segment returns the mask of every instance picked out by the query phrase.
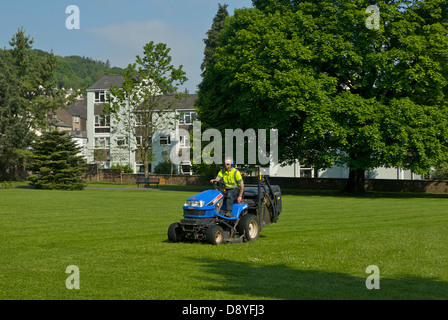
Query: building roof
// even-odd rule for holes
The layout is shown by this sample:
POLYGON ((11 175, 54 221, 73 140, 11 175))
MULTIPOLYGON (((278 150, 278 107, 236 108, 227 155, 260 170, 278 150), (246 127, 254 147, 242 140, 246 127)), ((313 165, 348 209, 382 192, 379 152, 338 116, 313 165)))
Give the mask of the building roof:
POLYGON ((105 76, 103 77, 92 85, 92 86, 87 89, 87 91, 106 90, 110 89, 110 87, 115 86, 115 85, 120 86, 122 85, 124 81, 124 77, 120 75, 111 75, 109 76, 105 76))
POLYGON ((167 109, 172 110, 184 110, 182 109, 189 110, 194 110, 196 101, 198 99, 198 95, 196 94, 190 94, 184 95, 186 96, 182 98, 177 101, 175 101, 175 95, 171 94, 173 95, 166 95, 161 98, 161 105, 156 109, 161 110, 165 109, 168 105, 171 106, 167 109))
POLYGON ((76 101, 73 105, 69 105, 67 111, 73 116, 78 116, 84 119, 87 119, 87 103, 86 99, 76 101))
MULTIPOLYGON (((165 106, 170 105, 169 109, 174 110, 182 109, 189 110, 195 110, 195 103, 198 98, 198 94, 188 94, 184 97, 178 101, 174 102, 176 93, 174 94, 166 95, 161 98, 161 105, 156 109, 161 110, 165 109, 165 106)), ((107 90, 111 87, 116 85, 121 86, 124 81, 124 77, 120 75, 113 75, 109 76, 104 76, 90 87, 86 90, 88 91, 107 90)), ((68 111, 73 115, 78 115, 82 117, 84 116, 84 113, 78 113, 82 110, 78 106, 84 106, 85 100, 80 104, 76 103, 73 107, 72 111, 68 111)), ((95 114, 101 114, 103 107, 96 110, 95 108, 95 114)))
POLYGON ((56 127, 60 127, 70 128, 73 127, 69 124, 68 124, 60 119, 59 118, 55 118, 51 120, 51 126, 56 127))

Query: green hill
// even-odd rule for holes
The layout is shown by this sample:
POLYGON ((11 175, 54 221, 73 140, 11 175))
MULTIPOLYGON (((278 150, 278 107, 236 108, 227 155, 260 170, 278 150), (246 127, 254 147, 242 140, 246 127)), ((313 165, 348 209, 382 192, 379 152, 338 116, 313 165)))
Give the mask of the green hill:
MULTIPOLYGON (((93 84, 102 77, 106 75, 120 75, 125 70, 117 67, 111 67, 108 59, 106 62, 94 60, 88 57, 72 56, 62 57, 57 55, 58 65, 55 75, 55 79, 59 88, 74 89, 87 88, 93 84)), ((8 60, 8 50, 0 50, 0 59, 4 59, 8 60)), ((50 53, 40 50, 34 49, 33 52, 38 56, 48 55, 50 53)))
POLYGON ((55 73, 56 80, 59 87, 78 89, 84 87, 88 87, 104 76, 107 75, 121 75, 124 70, 116 67, 111 68, 108 59, 106 62, 98 61, 89 58, 77 56, 71 56, 65 57, 57 56, 58 60, 58 67, 55 73))

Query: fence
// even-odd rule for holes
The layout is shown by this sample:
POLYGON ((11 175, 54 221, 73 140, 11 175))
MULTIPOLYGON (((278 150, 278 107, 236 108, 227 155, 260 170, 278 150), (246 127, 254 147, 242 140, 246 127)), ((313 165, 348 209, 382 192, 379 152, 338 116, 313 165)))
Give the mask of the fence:
MULTIPOLYGON (((389 192, 405 192, 428 193, 448 193, 448 181, 430 180, 396 180, 370 179, 365 182, 366 191, 389 192)), ((347 183, 347 179, 336 179, 326 178, 322 179, 316 178, 299 178, 277 177, 270 177, 270 183, 279 185, 284 189, 324 190, 333 190, 338 191, 343 190, 347 183)), ((86 173, 86 180, 91 181, 114 182, 134 184, 137 178, 143 176, 136 174, 124 174, 121 169, 98 169, 92 166, 86 173)), ((200 176, 192 175, 150 175, 152 177, 161 179, 159 185, 188 185, 205 186, 210 185, 209 181, 200 176)), ((256 184, 256 177, 244 177, 245 184, 256 184)))

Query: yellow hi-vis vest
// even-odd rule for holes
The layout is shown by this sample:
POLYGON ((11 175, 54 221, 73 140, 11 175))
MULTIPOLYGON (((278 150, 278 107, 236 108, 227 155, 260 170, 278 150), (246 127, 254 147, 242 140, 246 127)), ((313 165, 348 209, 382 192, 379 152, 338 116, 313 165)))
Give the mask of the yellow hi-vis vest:
POLYGON ((242 182, 243 184, 243 180, 241 174, 236 168, 232 168, 232 170, 228 171, 224 169, 220 171, 219 172, 217 177, 216 180, 220 180, 223 179, 224 184, 224 188, 229 189, 236 188, 241 185, 242 182))

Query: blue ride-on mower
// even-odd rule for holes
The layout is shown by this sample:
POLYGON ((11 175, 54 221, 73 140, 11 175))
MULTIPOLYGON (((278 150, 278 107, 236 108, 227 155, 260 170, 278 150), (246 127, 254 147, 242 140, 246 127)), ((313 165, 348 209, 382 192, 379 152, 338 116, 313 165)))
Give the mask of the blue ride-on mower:
POLYGON ((205 241, 216 246, 222 243, 231 243, 257 240, 263 228, 272 223, 276 223, 282 210, 282 197, 279 185, 270 185, 269 180, 267 176, 263 176, 258 173, 257 185, 244 185, 243 201, 239 204, 236 201, 233 205, 231 217, 225 216, 226 208, 225 193, 220 182, 214 184, 214 189, 207 190, 200 193, 187 199, 183 207, 183 219, 170 225, 168 231, 168 240, 172 242, 205 241))

